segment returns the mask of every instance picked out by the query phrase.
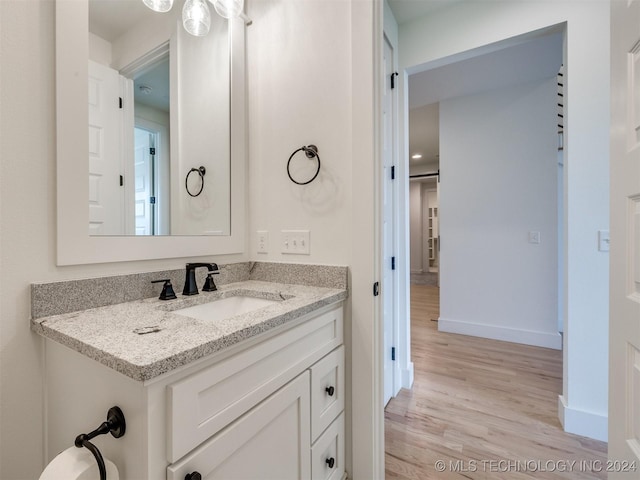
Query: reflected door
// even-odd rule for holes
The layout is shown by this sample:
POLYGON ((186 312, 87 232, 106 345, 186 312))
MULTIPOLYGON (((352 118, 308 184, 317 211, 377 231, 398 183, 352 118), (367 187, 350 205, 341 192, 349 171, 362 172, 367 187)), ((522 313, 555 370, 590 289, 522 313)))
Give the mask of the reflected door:
POLYGON ((155 206, 156 204, 154 170, 154 161, 156 154, 157 134, 138 127, 135 127, 135 159, 134 163, 135 173, 135 229, 136 235, 155 235, 155 206))
POLYGON ((89 167, 89 234, 117 235, 122 233, 124 226, 123 206, 124 202, 124 192, 120 180, 122 164, 120 157, 121 137, 120 85, 118 72, 101 64, 89 61, 89 167))

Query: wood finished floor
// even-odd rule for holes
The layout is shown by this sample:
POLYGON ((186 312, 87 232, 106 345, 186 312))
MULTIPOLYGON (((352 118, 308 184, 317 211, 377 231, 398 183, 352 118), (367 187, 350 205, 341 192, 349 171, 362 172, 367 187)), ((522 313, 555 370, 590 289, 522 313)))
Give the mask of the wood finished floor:
POLYGON ((439 316, 439 287, 423 285, 411 285, 411 319, 412 357, 415 373, 413 390, 402 390, 385 408, 386 478, 419 480, 432 479, 509 479, 606 479, 606 473, 597 470, 606 465, 607 443, 564 433, 557 417, 557 400, 562 388, 562 352, 553 350, 453 334, 438 332, 436 320, 439 316))

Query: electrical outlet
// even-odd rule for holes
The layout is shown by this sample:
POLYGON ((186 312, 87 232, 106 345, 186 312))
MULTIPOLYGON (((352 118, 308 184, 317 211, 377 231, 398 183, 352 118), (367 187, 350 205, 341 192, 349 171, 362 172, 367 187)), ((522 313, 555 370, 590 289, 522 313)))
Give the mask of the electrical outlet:
POLYGON ((297 254, 310 255, 310 232, 307 230, 283 230, 281 233, 281 250, 283 254, 297 254))
POLYGON ((257 253, 268 253, 268 231, 257 231, 257 253))

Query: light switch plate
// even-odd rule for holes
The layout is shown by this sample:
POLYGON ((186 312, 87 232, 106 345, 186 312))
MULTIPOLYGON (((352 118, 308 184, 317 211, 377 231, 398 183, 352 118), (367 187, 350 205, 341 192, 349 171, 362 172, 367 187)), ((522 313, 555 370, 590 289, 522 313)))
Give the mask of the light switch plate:
POLYGON ((281 252, 284 254, 297 254, 310 255, 310 234, 309 230, 283 230, 281 233, 281 252))

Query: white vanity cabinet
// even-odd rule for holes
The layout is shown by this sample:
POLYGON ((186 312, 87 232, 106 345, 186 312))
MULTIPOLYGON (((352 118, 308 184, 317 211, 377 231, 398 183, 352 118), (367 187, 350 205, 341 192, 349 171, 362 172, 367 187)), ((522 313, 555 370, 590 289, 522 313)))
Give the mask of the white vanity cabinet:
POLYGON ((70 445, 77 434, 92 430, 103 421, 109 406, 120 405, 127 422, 127 430, 123 438, 98 437, 95 443, 120 468, 120 478, 131 480, 155 479, 182 480, 186 478, 219 479, 307 479, 338 480, 344 478, 344 358, 342 304, 334 304, 290 322, 293 326, 276 328, 200 361, 146 382, 137 382, 47 339, 46 354, 49 458, 70 445))

